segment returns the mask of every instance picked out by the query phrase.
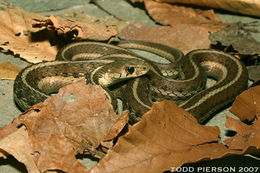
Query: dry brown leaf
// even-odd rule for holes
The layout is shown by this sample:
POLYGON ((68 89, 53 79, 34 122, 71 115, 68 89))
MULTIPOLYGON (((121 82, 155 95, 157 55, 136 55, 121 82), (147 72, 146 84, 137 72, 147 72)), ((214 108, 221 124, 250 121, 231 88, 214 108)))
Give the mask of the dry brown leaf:
POLYGON ((252 88, 250 88, 238 96, 236 98, 230 110, 230 112, 236 115, 239 119, 243 120, 248 119, 246 120, 251 120, 256 116, 260 117, 260 86, 256 86, 252 88))
POLYGON ((181 23, 182 24, 187 24, 191 27, 195 26, 207 29, 210 32, 214 32, 218 31, 227 26, 228 26, 228 24, 224 24, 220 22, 219 18, 215 15, 214 11, 210 10, 194 9, 194 8, 176 5, 173 5, 165 3, 161 3, 149 0, 145 0, 145 6, 150 16, 157 22, 163 25, 167 25, 174 26, 181 23))
POLYGON ((120 137, 117 143, 113 148, 109 150, 107 154, 95 167, 90 170, 91 173, 104 172, 108 173, 111 172, 125 172, 123 173, 132 172, 139 173, 146 172, 153 173, 162 172, 166 170, 171 170, 171 167, 178 167, 188 162, 195 162, 204 158, 220 158, 229 152, 234 153, 237 151, 232 151, 227 148, 221 143, 211 143, 218 141, 219 129, 218 127, 208 127, 198 124, 196 119, 190 114, 170 101, 163 101, 153 105, 151 110, 144 114, 142 120, 130 128, 128 133, 120 137))
POLYGON ((203 10, 195 9, 188 7, 166 4, 168 3, 160 3, 153 1, 145 0, 145 6, 150 16, 157 22, 163 25, 171 25, 169 26, 164 26, 147 28, 147 27, 140 24, 132 24, 123 29, 120 34, 120 38, 128 40, 132 39, 149 41, 156 42, 168 45, 179 49, 186 53, 190 52, 192 50, 197 49, 210 48, 209 32, 215 32, 220 30, 228 26, 228 24, 224 24, 220 22, 218 18, 212 10, 203 10))
POLYGON ((22 127, 18 129, 13 125, 15 124, 11 124, 3 127, 0 127, 0 154, 2 154, 6 155, 6 153, 13 155, 18 161, 24 163, 29 173, 39 173, 39 171, 34 161, 33 160, 32 151, 30 146, 28 134, 25 128, 23 127, 22 127))
MULTIPOLYGON (((84 80, 67 86, 60 89, 59 93, 53 96, 49 97, 42 103, 35 105, 25 113, 14 119, 11 125, 18 127, 24 125, 28 133, 28 139, 26 140, 29 144, 30 148, 29 154, 33 157, 33 162, 41 172, 59 170, 67 172, 87 172, 87 168, 82 165, 74 156, 78 153, 85 153, 86 151, 98 157, 102 157, 105 154, 97 149, 106 138, 109 131, 113 131, 113 135, 116 136, 115 132, 119 132, 126 125, 121 122, 125 122, 128 112, 123 112, 124 119, 118 120, 119 116, 114 113, 113 108, 106 96, 103 90, 100 86, 86 85, 84 80), (116 121, 121 125, 114 126, 114 130, 111 129, 116 121)), ((7 134, 5 128, 3 127, 0 131, 0 137, 4 139, 7 134)), ((17 149, 18 154, 28 151, 21 151, 17 149)), ((9 141, 14 143, 14 139, 9 141)), ((108 145, 105 146, 107 149, 108 145)), ((21 161, 27 165, 25 162, 21 161)))
POLYGON ((18 7, 10 7, 0 11, 0 47, 6 50, 9 50, 30 62, 39 62, 43 60, 53 60, 57 52, 57 47, 51 47, 48 38, 48 33, 41 31, 41 32, 37 29, 32 28, 32 18, 44 19, 44 16, 36 13, 32 13, 24 10, 18 7), (39 35, 42 35, 45 34, 45 38, 40 38, 39 35))
POLYGON ((257 86, 250 88, 246 91, 245 91, 237 97, 236 98, 234 102, 230 111, 242 120, 252 120, 254 117, 253 125, 248 125, 244 123, 239 120, 227 116, 226 121, 226 127, 233 130, 237 132, 237 134, 231 138, 230 138, 224 141, 229 147, 230 149, 239 150, 243 152, 248 152, 253 146, 256 150, 252 151, 258 153, 260 152, 260 96, 260 86, 257 86))
MULTIPOLYGON (((195 5, 205 7, 218 8, 227 10, 232 12, 245 14, 247 15, 260 16, 260 1, 256 0, 199 0, 201 1, 195 0, 157 0, 155 1, 160 2, 177 3, 191 5, 195 5)), ((131 1, 135 1, 137 0, 133 0, 131 1)))
POLYGON ((12 65, 10 62, 7 62, 0 64, 0 78, 3 79, 15 79, 16 75, 20 72, 22 68, 12 65))
POLYGON ((210 41, 208 38, 208 30, 202 27, 196 26, 190 27, 190 25, 186 24, 180 24, 172 26, 165 26, 147 27, 139 23, 133 23, 135 24, 131 24, 125 28, 124 28, 120 34, 120 38, 127 40, 142 40, 161 43, 169 46, 177 48, 184 52, 185 54, 195 49, 210 48, 210 41))
POLYGON ((66 36, 75 36, 80 39, 103 40, 109 40, 117 34, 117 30, 116 26, 111 25, 82 23, 57 17, 52 16, 48 19, 44 16, 36 13, 32 13, 22 9, 18 7, 5 7, 5 9, 0 12, 0 47, 6 50, 9 50, 15 54, 27 60, 27 61, 35 63, 43 61, 54 60, 56 55, 59 48, 64 43, 61 43, 55 32, 58 32, 58 34, 63 34, 66 36), (54 46, 50 45, 52 44, 57 44, 54 46), (47 27, 48 29, 44 28, 47 27))
MULTIPOLYGON (((0 141, 7 136, 16 130, 16 127, 13 125, 6 125, 2 127, 0 127, 0 141)), ((9 154, 0 147, 0 157, 7 158, 7 157, 9 154)), ((1 141, 0 144, 1 146, 1 141)))
POLYGON ((118 119, 111 128, 110 131, 109 131, 104 139, 104 141, 106 141, 113 140, 122 130, 128 122, 129 120, 129 111, 124 111, 120 116, 118 119))
POLYGON ((59 35, 70 35, 74 38, 81 39, 86 39, 102 41, 103 40, 108 40, 116 36, 117 34, 117 27, 112 25, 109 26, 104 24, 93 24, 83 23, 66 19, 56 16, 56 17, 52 15, 47 20, 35 19, 34 27, 45 27, 49 29, 50 30, 56 31, 59 35))
POLYGON ((248 147, 254 147, 260 151, 260 119, 259 121, 260 116, 257 116, 257 117, 254 122, 253 125, 250 126, 236 119, 227 116, 226 123, 226 127, 233 130, 237 132, 237 133, 235 136, 224 141, 229 147, 230 149, 239 150, 244 152, 250 148, 248 147))

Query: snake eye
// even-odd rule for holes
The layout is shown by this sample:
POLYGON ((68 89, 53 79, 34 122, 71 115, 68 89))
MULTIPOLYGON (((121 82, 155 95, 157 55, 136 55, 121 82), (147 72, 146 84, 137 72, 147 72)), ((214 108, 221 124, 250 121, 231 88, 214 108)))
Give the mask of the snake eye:
POLYGON ((125 69, 127 73, 132 74, 134 73, 135 69, 134 67, 126 67, 126 69, 125 69))

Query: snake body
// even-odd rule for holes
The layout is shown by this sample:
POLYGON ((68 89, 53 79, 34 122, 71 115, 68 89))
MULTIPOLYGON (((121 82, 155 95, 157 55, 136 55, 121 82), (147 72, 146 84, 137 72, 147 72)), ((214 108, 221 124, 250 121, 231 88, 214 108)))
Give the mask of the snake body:
POLYGON ((44 62, 32 65, 22 70, 18 75, 15 81, 14 88, 14 98, 20 107, 25 110, 34 104, 46 99, 49 94, 66 84, 71 83, 80 78, 86 78, 86 82, 103 86, 113 105, 115 101, 107 87, 120 82, 124 80, 133 79, 128 81, 123 95, 126 106, 131 112, 131 121, 134 123, 140 120, 142 114, 151 108, 153 102, 159 101, 163 99, 170 99, 176 101, 180 106, 194 115, 200 123, 204 122, 210 114, 218 109, 230 101, 247 87, 248 74, 243 64, 234 57, 225 53, 218 51, 209 49, 197 50, 192 51, 185 56, 178 50, 161 44, 141 41, 121 41, 117 46, 113 45, 95 42, 77 42, 69 44, 62 48, 58 53, 56 57, 56 61, 48 62, 44 62), (169 61, 169 63, 156 63, 140 56, 125 48, 138 49, 148 51, 163 57, 169 61), (216 79, 217 83, 211 87, 205 90, 206 78, 207 76, 216 79))

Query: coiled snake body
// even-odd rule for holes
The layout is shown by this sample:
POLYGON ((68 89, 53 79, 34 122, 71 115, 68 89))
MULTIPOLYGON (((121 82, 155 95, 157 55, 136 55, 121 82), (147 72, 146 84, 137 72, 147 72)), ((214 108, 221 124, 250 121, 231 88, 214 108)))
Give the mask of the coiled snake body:
POLYGON ((23 110, 27 109, 31 106, 41 101, 45 100, 50 93, 55 92, 62 86, 73 82, 81 78, 86 78, 87 83, 101 85, 106 91, 108 97, 114 106, 116 101, 108 88, 112 85, 128 80, 126 87, 124 89, 123 100, 127 109, 131 111, 131 122, 134 123, 140 120, 142 114, 151 108, 152 103, 164 99, 169 99, 173 100, 196 117, 200 123, 204 122, 210 114, 229 102, 247 87, 248 74, 243 64, 234 57, 226 53, 210 49, 196 50, 192 51, 185 56, 179 50, 160 44, 141 41, 121 41, 118 46, 96 42, 88 42, 84 41, 69 44, 62 48, 58 53, 55 61, 38 63, 27 67, 20 72, 16 78, 14 86, 14 99, 23 110), (157 63, 142 57, 131 51, 125 48, 138 49, 148 51, 163 57, 169 61, 169 63, 157 63), (205 90, 206 79, 208 75, 217 81, 215 85, 205 90))

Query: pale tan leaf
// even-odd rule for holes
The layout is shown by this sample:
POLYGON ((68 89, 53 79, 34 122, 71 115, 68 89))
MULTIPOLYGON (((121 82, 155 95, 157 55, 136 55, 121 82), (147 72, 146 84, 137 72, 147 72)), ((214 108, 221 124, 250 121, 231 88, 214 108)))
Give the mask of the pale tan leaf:
POLYGON ((160 2, 177 3, 191 5, 195 5, 205 7, 218 8, 227 10, 232 12, 255 16, 260 16, 260 1, 258 0, 198 0, 157 0, 155 1, 160 2))
POLYGON ((54 16, 52 15, 46 20, 35 19, 34 27, 45 27, 56 32, 61 35, 70 35, 74 38, 79 39, 85 39, 96 40, 101 41, 108 40, 116 36, 117 32, 117 27, 112 25, 98 24, 91 24, 74 21, 62 18, 63 17, 54 16))
POLYGON ((32 28, 32 18, 44 19, 44 16, 36 13, 32 13, 24 10, 18 7, 9 7, 11 8, 6 8, 0 12, 0 47, 6 50, 9 50, 30 62, 39 62, 43 60, 53 60, 57 52, 57 47, 51 47, 48 39, 49 37, 47 32, 41 31, 41 32, 37 29, 32 28), (44 38, 40 38, 39 35, 44 35, 44 38))
POLYGON ((118 141, 114 147, 108 151, 107 155, 97 164, 97 166, 90 170, 91 173, 104 172, 109 173, 122 172, 126 173, 131 172, 140 173, 144 172, 155 173, 162 172, 168 170, 172 167, 178 167, 189 162, 195 162, 204 158, 219 158, 229 153, 237 153, 236 151, 232 151, 227 148, 221 143, 211 143, 218 140, 219 131, 218 127, 208 127, 198 124, 196 119, 192 115, 180 108, 171 101, 161 101, 163 102, 154 104, 151 110, 144 114, 142 120, 131 127, 130 128, 128 133, 120 137, 118 141))
MULTIPOLYGON (((2 127, 0 127, 0 141, 6 137, 7 136, 14 132, 14 131, 18 129, 13 125, 6 125, 2 127)), ((5 159, 7 158, 9 154, 7 152, 0 148, 0 157, 3 157, 5 159)))
POLYGON ((10 62, 7 62, 0 64, 0 78, 3 79, 15 79, 16 75, 20 72, 22 68, 12 65, 10 62))
POLYGON ((22 127, 18 129, 13 125, 11 124, 12 125, 7 125, 1 128, 0 127, 0 132, 2 135, 3 131, 5 131, 9 130, 9 134, 5 134, 5 136, 1 135, 0 140, 0 153, 4 153, 1 150, 12 155, 20 162, 24 163, 29 173, 39 173, 39 171, 33 159, 32 153, 33 153, 31 148, 30 145, 30 141, 28 136, 28 132, 27 132, 25 127, 22 127))
POLYGON ((0 47, 6 50, 8 50, 30 62, 36 63, 43 61, 54 60, 58 50, 63 44, 57 36, 55 32, 69 38, 69 39, 77 37, 77 39, 104 40, 108 40, 114 37, 117 33, 117 27, 113 25, 97 24, 92 24, 77 22, 72 20, 68 20, 60 17, 56 17, 52 16, 49 18, 39 14, 29 12, 18 7, 5 7, 5 9, 0 12, 0 47))

